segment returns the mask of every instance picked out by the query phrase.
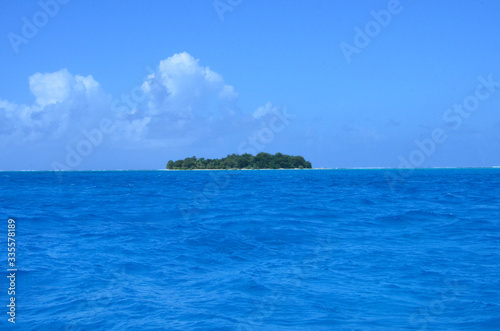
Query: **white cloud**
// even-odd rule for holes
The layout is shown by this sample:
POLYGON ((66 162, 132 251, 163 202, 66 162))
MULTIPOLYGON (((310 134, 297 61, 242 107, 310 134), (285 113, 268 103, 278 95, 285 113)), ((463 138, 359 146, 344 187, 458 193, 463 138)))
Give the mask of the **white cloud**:
POLYGON ((224 80, 221 75, 213 71, 208 67, 203 67, 199 65, 199 61, 195 59, 189 54, 184 52, 172 56, 166 59, 161 61, 155 73, 149 75, 147 80, 141 85, 148 98, 148 112, 153 115, 164 114, 174 114, 184 118, 191 118, 197 116, 204 116, 214 112, 213 106, 225 101, 234 102, 238 95, 232 86, 225 84, 224 80))
POLYGON ((44 107, 48 105, 60 103, 72 99, 92 99, 94 95, 101 93, 99 84, 90 75, 86 77, 78 75, 74 76, 65 69, 61 70, 53 73, 44 73, 46 74, 37 73, 30 77, 29 80, 30 90, 36 98, 36 102, 40 107, 44 107))
POLYGON ((278 108, 274 106, 273 106, 271 102, 267 102, 266 105, 258 107, 255 111, 254 110, 253 116, 255 119, 259 119, 265 116, 270 113, 273 113, 278 111, 278 108))
POLYGON ((182 52, 161 61, 155 71, 142 83, 141 87, 146 97, 144 102, 140 103, 133 109, 129 109, 120 115, 123 132, 134 133, 136 140, 153 139, 161 139, 172 142, 172 138, 180 138, 189 136, 193 138, 207 135, 210 131, 210 127, 214 127, 214 122, 226 120, 239 115, 236 103, 238 95, 233 86, 226 84, 222 76, 208 67, 201 66, 198 60, 187 53, 182 52))
MULTIPOLYGON (((200 65, 199 61, 187 53, 179 53, 160 61, 156 69, 137 85, 113 98, 105 93, 98 82, 91 76, 74 75, 65 69, 50 73, 36 73, 29 77, 29 87, 33 98, 30 103, 22 104, 0 98, 0 143, 9 160, 15 158, 21 160, 12 163, 23 169, 32 168, 51 169, 55 161, 63 164, 67 163, 69 150, 77 150, 89 138, 88 133, 95 132, 104 119, 108 119, 113 128, 112 133, 106 132, 93 150, 100 151, 83 157, 81 168, 89 167, 88 162, 93 162, 94 166, 102 164, 121 164, 116 157, 127 163, 131 155, 148 155, 148 151, 156 150, 156 159, 164 151, 197 151, 201 154, 211 150, 234 152, 238 148, 238 144, 266 123, 257 119, 280 109, 270 103, 258 108, 253 115, 242 113, 237 105, 238 94, 234 87, 226 83, 223 76, 206 66, 200 65)), ((0 168, 5 168, 5 163, 0 163, 0 168)))
POLYGON ((93 120, 93 115, 109 107, 109 99, 102 90, 97 82, 90 76, 84 77, 78 75, 74 76, 65 69, 52 73, 37 73, 29 77, 29 87, 35 98, 35 102, 31 104, 18 105, 7 101, 0 101, 0 135, 6 135, 21 141, 49 138, 58 138, 66 132, 85 125, 93 120))
POLYGON ((66 70, 64 69, 57 72, 44 74, 40 73, 33 74, 29 79, 30 90, 36 98, 36 103, 42 107, 52 104, 55 104, 63 101, 69 97, 75 78, 66 70))
MULTIPOLYGON (((50 73, 36 73, 29 78, 29 88, 35 100, 29 104, 17 104, 0 98, 0 143, 30 141, 43 142, 49 140, 58 141, 64 145, 75 139, 80 139, 83 130, 87 130, 97 127, 96 123, 105 118, 112 120, 115 128, 109 141, 114 141, 117 145, 130 147, 134 146, 169 145, 174 143, 193 144, 197 142, 207 144, 223 137, 239 135, 257 125, 254 117, 242 113, 237 106, 238 94, 233 86, 226 83, 221 75, 208 67, 200 65, 199 61, 186 52, 179 53, 160 61, 155 71, 126 94, 133 99, 133 103, 123 101, 121 97, 113 99, 103 91, 99 83, 91 76, 74 75, 65 69, 50 73), (141 97, 137 98, 138 90, 143 92, 141 97)), ((276 108, 269 103, 255 112, 259 117, 276 108)))
POLYGON ((4 134, 5 135, 9 135, 14 133, 15 129, 14 121, 15 111, 18 106, 5 100, 0 100, 0 135, 4 134))
POLYGON ((238 93, 235 90, 233 86, 228 85, 224 85, 222 89, 220 90, 219 95, 219 96, 221 99, 230 100, 236 99, 238 97, 238 93))

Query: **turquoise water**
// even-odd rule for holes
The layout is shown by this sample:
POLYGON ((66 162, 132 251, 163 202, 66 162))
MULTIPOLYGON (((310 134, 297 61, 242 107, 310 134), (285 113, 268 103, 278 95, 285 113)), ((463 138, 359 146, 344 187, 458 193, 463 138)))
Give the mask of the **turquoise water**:
MULTIPOLYGON (((16 328, 24 330, 316 330, 411 329, 495 330, 500 328, 500 169, 438 169, 417 171, 355 170, 191 171, 83 172, 0 172, 0 216, 5 229, 0 244, 7 249, 7 219, 15 218, 17 243, 16 328)), ((1 278, 2 305, 8 305, 6 277, 1 278)), ((0 328, 10 327, 6 307, 0 328)), ((7 261, 5 255, 3 269, 6 275, 7 261)))

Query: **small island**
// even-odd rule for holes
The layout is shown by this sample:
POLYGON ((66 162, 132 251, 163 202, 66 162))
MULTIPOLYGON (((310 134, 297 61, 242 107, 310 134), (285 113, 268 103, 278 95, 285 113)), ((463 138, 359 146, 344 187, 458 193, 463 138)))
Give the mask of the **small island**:
POLYGON ((307 161, 301 156, 286 155, 281 153, 271 154, 262 152, 254 156, 247 153, 241 155, 233 154, 221 159, 209 159, 201 158, 197 159, 195 156, 186 158, 182 160, 173 161, 173 160, 168 161, 166 168, 170 170, 184 170, 207 169, 211 170, 224 169, 308 169, 312 168, 311 162, 307 161))

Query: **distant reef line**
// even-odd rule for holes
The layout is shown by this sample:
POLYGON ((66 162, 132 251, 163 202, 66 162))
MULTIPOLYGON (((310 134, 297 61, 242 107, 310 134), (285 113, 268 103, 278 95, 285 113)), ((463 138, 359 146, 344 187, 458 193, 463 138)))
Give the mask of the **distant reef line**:
POLYGON ((214 170, 237 169, 245 170, 260 169, 311 169, 313 165, 302 156, 298 156, 288 155, 280 153, 272 154, 261 152, 254 156, 247 153, 241 155, 235 154, 228 155, 227 157, 219 159, 213 159, 197 158, 196 156, 188 157, 182 160, 172 161, 174 160, 169 160, 166 166, 167 169, 172 170, 214 170))

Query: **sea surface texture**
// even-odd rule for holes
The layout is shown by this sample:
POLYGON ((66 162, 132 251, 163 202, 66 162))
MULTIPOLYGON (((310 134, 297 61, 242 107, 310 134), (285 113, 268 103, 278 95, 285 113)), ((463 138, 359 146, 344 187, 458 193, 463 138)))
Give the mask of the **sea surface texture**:
MULTIPOLYGON (((16 329, 23 330, 365 330, 371 329, 456 330, 500 330, 500 169, 433 169, 427 170, 299 170, 245 171, 128 171, 106 172, 0 172, 0 214, 4 230, 0 243, 4 252, 3 275, 7 274, 7 220, 12 217, 16 222, 17 263, 16 294, 16 329)), ((7 278, 3 276, 0 283, 2 307, 0 330, 11 326, 7 319, 7 278)))

